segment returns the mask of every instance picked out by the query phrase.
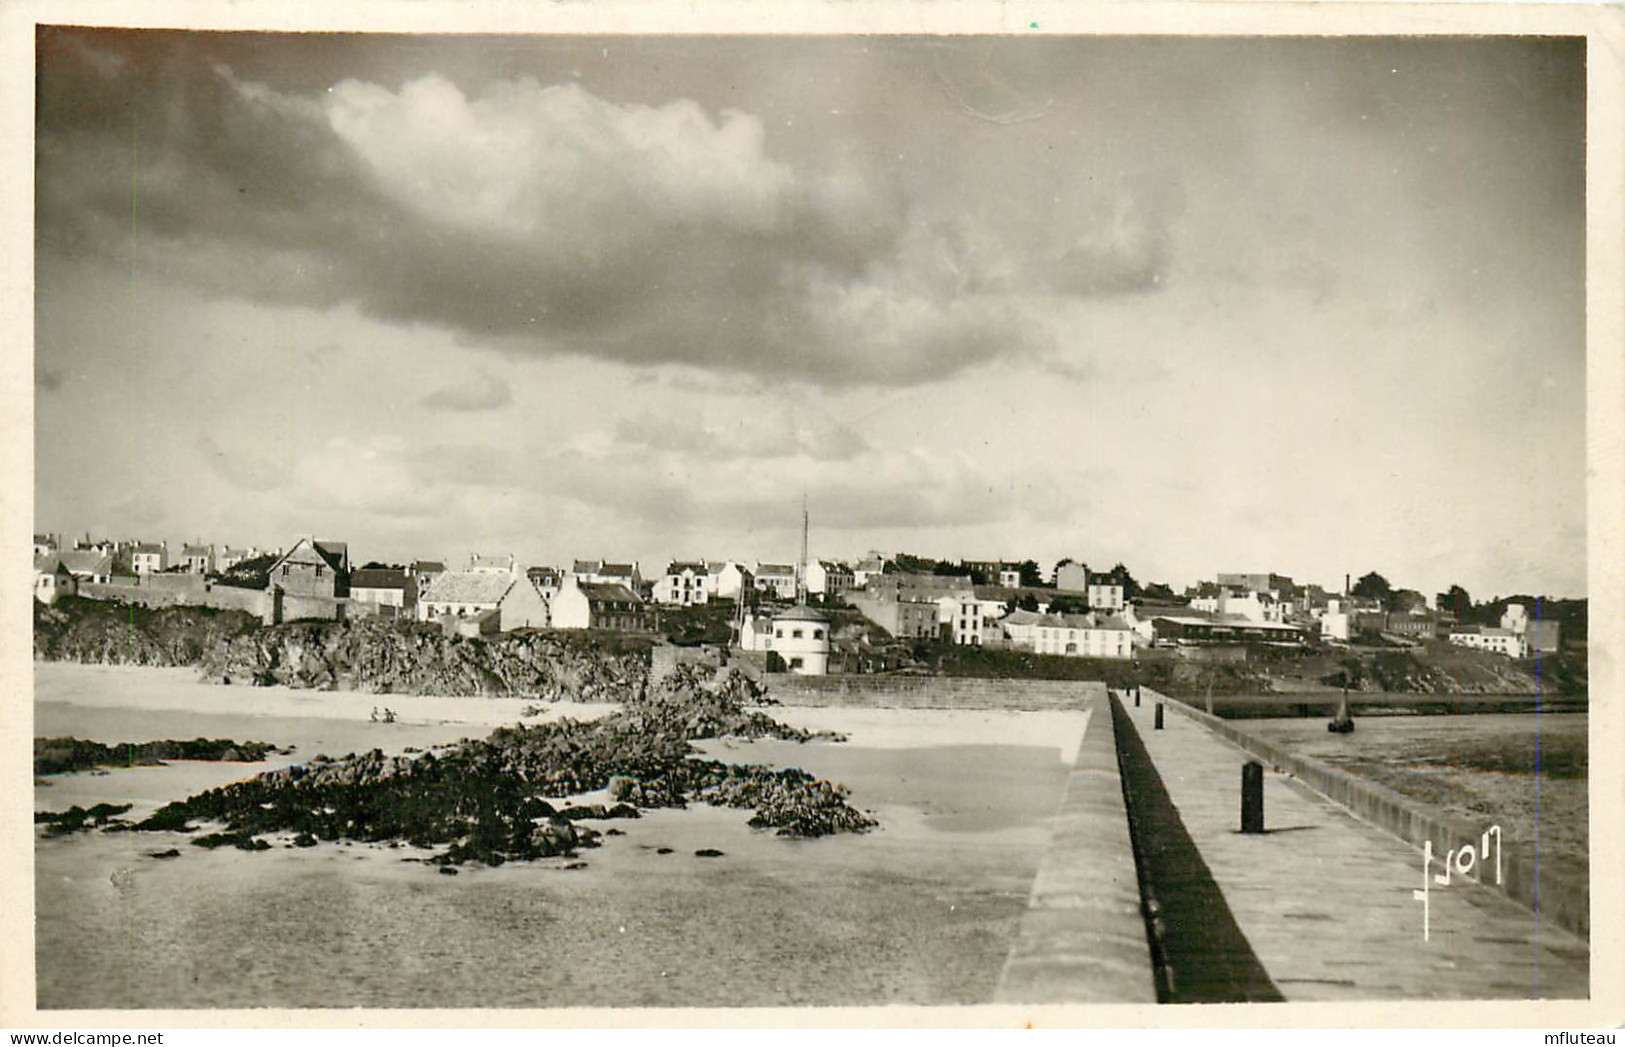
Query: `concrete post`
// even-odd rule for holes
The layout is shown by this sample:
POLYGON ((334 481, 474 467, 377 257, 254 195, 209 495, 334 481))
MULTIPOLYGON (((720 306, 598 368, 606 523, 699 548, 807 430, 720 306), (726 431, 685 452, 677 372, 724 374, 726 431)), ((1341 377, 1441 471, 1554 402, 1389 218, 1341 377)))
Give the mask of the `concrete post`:
POLYGON ((1154 712, 1154 729, 1159 730, 1164 729, 1164 704, 1160 702, 1156 704, 1154 712))
POLYGON ((1248 761, 1242 769, 1241 812, 1241 832, 1249 834, 1257 834, 1264 833, 1263 767, 1258 761, 1248 761))
POLYGON ((1141 702, 1141 694, 1140 687, 1136 684, 1134 691, 1135 706, 1140 708, 1141 702))

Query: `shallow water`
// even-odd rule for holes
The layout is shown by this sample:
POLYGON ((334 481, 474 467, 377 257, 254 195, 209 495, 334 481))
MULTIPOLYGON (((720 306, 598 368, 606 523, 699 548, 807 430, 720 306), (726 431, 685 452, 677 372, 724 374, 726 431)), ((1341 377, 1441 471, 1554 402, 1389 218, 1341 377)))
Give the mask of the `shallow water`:
POLYGON ((1288 745, 1293 751, 1353 772, 1465 820, 1482 825, 1501 824, 1507 845, 1533 860, 1538 846, 1540 863, 1580 878, 1589 876, 1588 832, 1588 715, 1581 713, 1442 715, 1438 716, 1358 717, 1354 733, 1339 736, 1326 731, 1324 719, 1265 719, 1238 721, 1237 727, 1263 738, 1288 745))
MULTIPOLYGON (((465 868, 455 878, 401 859, 425 852, 333 843, 265 852, 203 851, 180 834, 94 834, 36 841, 37 996, 40 1007, 484 1007, 943 1004, 988 1002, 1016 931, 1086 717, 1082 714, 965 714, 937 711, 863 711, 778 709, 774 714, 805 726, 849 730, 847 744, 710 741, 707 752, 733 762, 792 764, 843 783, 882 823, 876 832, 803 841, 781 839, 746 826, 750 812, 700 806, 599 825, 625 832, 580 855, 585 868, 567 869, 565 860, 465 868), (166 861, 146 856, 172 847, 182 854, 166 861), (703 847, 725 852, 719 859, 696 856, 703 847)), ((222 736, 298 744, 303 759, 320 743, 332 754, 377 746, 388 752, 487 732, 488 727, 452 722, 376 725, 361 719, 270 717, 222 712, 190 682, 142 682, 138 722, 96 675, 58 674, 35 716, 48 733, 143 741, 142 722, 160 737, 222 736)), ((62 777, 36 791, 36 808, 140 797, 148 806, 258 771, 261 765, 178 764, 62 777)), ((428 700, 420 709, 458 711, 460 699, 428 700)))

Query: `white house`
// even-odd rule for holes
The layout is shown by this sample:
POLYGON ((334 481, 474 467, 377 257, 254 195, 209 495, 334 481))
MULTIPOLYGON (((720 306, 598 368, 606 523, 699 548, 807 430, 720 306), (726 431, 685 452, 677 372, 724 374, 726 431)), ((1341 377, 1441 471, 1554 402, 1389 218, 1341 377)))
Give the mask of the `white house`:
POLYGON ((1527 644, 1525 638, 1507 629, 1472 625, 1458 625, 1452 629, 1449 638, 1450 643, 1460 646, 1490 651, 1518 659, 1527 657, 1527 644))
POLYGON ((472 570, 441 573, 418 598, 418 618, 425 621, 471 618, 478 618, 492 611, 498 612, 496 631, 505 631, 522 627, 543 628, 550 626, 550 612, 548 604, 528 580, 506 572, 472 570))
POLYGON ((188 573, 201 574, 212 573, 215 569, 215 551, 212 543, 207 545, 199 544, 183 544, 182 560, 188 573))
POLYGON ((260 555, 260 551, 256 547, 236 548, 228 546, 223 546, 216 558, 215 569, 223 573, 237 564, 260 555))
POLYGON ((515 558, 511 554, 505 555, 485 555, 476 553, 471 554, 467 571, 481 573, 516 575, 517 571, 515 558))
POLYGON ((867 556, 854 565, 852 571, 854 588, 864 588, 869 584, 870 580, 883 574, 887 560, 885 556, 872 550, 867 556))
POLYGON ((1035 653, 1077 657, 1128 659, 1133 657, 1133 633, 1127 623, 1117 616, 1098 617, 1093 614, 1083 615, 1047 615, 1035 624, 1035 653))
POLYGON ((1034 611, 1016 609, 996 622, 1013 648, 1035 649, 1037 641, 1037 628, 1046 616, 1034 611))
POLYGON ((654 587, 653 596, 657 603, 676 606, 693 606, 707 604, 710 594, 709 580, 711 576, 706 564, 699 561, 687 562, 675 561, 669 564, 663 577, 654 587))
POLYGON ((89 549, 58 552, 54 555, 62 563, 79 583, 93 583, 106 584, 112 581, 113 565, 113 554, 89 549))
POLYGON ((576 560, 570 573, 580 582, 604 585, 618 585, 623 586, 635 594, 641 592, 644 580, 637 560, 630 563, 614 563, 598 560, 584 561, 576 560))
POLYGON ((551 601, 553 627, 561 629, 608 629, 626 631, 641 631, 648 627, 646 608, 639 595, 623 585, 580 581, 574 574, 564 577, 558 592, 551 601))
POLYGON ((730 561, 708 563, 708 591, 712 597, 738 600, 743 592, 754 589, 754 578, 752 572, 741 563, 730 561))
POLYGON ((1125 605, 1125 587, 1105 575, 1094 575, 1088 583, 1087 596, 1088 606, 1093 610, 1102 610, 1114 612, 1121 611, 1125 605))
POLYGON ((772 650, 772 618, 770 614, 746 611, 741 621, 738 644, 744 651, 763 652, 772 650))
POLYGON ((804 606, 797 606, 774 613, 772 650, 783 659, 788 672, 799 675, 826 675, 830 643, 828 619, 820 611, 804 606))
POLYGON ((956 602, 958 606, 951 621, 954 641, 957 645, 981 646, 983 642, 984 619, 982 602, 973 594, 961 594, 956 602))
POLYGON ((375 609, 390 608, 383 613, 399 617, 415 609, 416 599, 416 584, 411 572, 402 569, 364 568, 351 572, 350 595, 352 603, 369 605, 375 609))
POLYGON ((756 590, 764 592, 771 592, 780 599, 794 599, 797 592, 797 574, 793 565, 758 562, 752 573, 756 590))
POLYGON ((58 597, 76 595, 78 591, 78 581, 53 551, 35 558, 33 595, 43 604, 51 605, 58 597))
MULTIPOLYGON (((1217 614, 1238 616, 1252 622, 1280 623, 1285 621, 1291 610, 1291 602, 1284 602, 1267 592, 1252 590, 1240 590, 1224 586, 1218 588, 1217 592, 1194 597, 1191 601, 1191 608, 1217 614)), ((1338 613, 1347 614, 1349 609, 1345 608, 1338 613)))
POLYGON ((132 553, 132 568, 136 574, 162 573, 168 566, 167 541, 157 543, 137 542, 132 553))
POLYGON ((851 569, 837 562, 821 560, 812 560, 805 565, 805 577, 808 592, 833 598, 843 595, 854 586, 854 575, 851 569))

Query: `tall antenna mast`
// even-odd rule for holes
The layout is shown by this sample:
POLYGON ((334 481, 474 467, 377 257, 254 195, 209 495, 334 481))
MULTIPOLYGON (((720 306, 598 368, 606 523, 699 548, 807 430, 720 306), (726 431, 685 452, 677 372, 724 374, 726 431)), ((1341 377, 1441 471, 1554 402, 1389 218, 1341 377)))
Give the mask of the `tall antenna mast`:
POLYGON ((802 512, 803 520, 803 529, 800 560, 797 573, 797 602, 802 605, 806 604, 808 595, 806 577, 809 564, 809 546, 808 542, 809 524, 806 496, 804 491, 802 512))

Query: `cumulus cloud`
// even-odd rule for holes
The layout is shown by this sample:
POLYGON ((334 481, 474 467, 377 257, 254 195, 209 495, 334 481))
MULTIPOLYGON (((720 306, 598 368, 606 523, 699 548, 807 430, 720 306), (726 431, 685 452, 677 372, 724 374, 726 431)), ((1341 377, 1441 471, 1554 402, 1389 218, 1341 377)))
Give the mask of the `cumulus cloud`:
POLYGON ((513 399, 511 388, 505 381, 488 374, 479 374, 468 379, 442 387, 431 392, 419 401, 420 406, 430 409, 457 412, 470 412, 496 409, 510 404, 513 399))
MULTIPOLYGON (((672 365, 820 384, 911 384, 1004 358, 1044 356, 1052 339, 1021 305, 1021 296, 1052 293, 1104 294, 1143 287, 1162 245, 1156 222, 1132 202, 1100 211, 1098 231, 1065 231, 1049 244, 1008 243, 997 227, 929 219, 889 180, 835 164, 792 163, 773 155, 762 117, 736 109, 713 112, 683 97, 647 104, 607 100, 574 83, 544 84, 529 78, 491 82, 473 92, 434 72, 393 87, 351 78, 315 92, 256 83, 170 41, 97 36, 98 55, 143 50, 139 61, 115 62, 69 46, 44 49, 39 108, 41 247, 128 265, 138 249, 141 271, 189 283, 208 293, 323 307, 345 302, 388 322, 429 324, 515 355, 584 354, 640 365, 672 365), (132 182, 140 237, 129 236, 132 182)), ((440 407, 495 406, 455 390, 440 407)))

